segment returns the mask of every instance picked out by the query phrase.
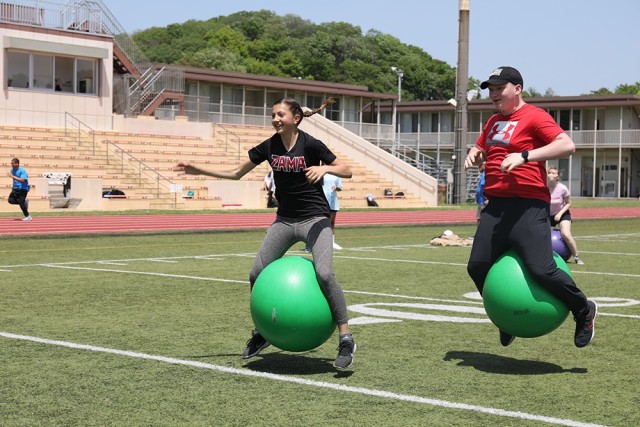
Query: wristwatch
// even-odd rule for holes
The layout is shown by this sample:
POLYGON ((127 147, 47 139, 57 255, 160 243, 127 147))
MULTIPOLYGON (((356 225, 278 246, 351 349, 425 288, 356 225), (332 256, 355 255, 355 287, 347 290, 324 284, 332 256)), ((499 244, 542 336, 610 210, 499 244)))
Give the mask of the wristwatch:
POLYGON ((525 150, 521 153, 522 159, 523 157, 525 165, 529 160, 529 151, 525 150))

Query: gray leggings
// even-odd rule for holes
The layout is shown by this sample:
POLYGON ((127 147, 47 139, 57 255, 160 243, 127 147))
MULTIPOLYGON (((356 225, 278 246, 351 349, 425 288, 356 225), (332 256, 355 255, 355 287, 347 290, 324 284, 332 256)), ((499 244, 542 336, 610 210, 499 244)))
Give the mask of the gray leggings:
POLYGON ((268 229, 254 262, 249 279, 252 288, 261 271, 270 263, 280 258, 296 243, 301 241, 310 244, 317 278, 322 290, 328 301, 334 321, 338 325, 348 323, 348 317, 346 303, 342 289, 334 276, 332 264, 333 252, 333 233, 331 227, 330 219, 325 217, 317 217, 299 220, 277 216, 276 220, 268 229))

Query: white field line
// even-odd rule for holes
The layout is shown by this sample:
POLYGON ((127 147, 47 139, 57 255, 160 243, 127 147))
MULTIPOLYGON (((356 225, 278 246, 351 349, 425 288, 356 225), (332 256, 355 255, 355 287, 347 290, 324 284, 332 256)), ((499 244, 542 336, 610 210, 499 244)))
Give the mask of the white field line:
MULTIPOLYGON (((42 266, 54 268, 77 270, 94 271, 114 273, 135 274, 165 277, 178 278, 216 282, 235 283, 248 285, 250 283, 246 280, 238 280, 218 278, 194 276, 172 274, 151 272, 123 270, 83 267, 65 265, 45 264, 39 264, 42 266)), ((396 298, 418 300, 425 300, 454 303, 473 304, 482 304, 478 302, 466 300, 451 300, 423 297, 400 295, 389 294, 372 292, 343 290, 344 293, 349 293, 391 297, 396 298)), ((613 316, 640 319, 640 315, 629 315, 602 313, 599 312, 598 315, 605 316, 613 316)))
POLYGON ((465 263, 456 263, 436 261, 413 260, 401 259, 394 259, 371 257, 361 257, 341 255, 334 253, 334 258, 359 260, 366 261, 378 261, 402 263, 433 265, 463 266, 465 267, 468 265, 465 263))
POLYGON ((207 260, 218 260, 227 257, 246 257, 248 256, 255 257, 255 253, 240 253, 236 254, 222 254, 200 255, 189 255, 183 256, 163 257, 141 258, 115 259, 109 260, 68 261, 67 262, 49 263, 21 264, 9 265, 0 265, 0 268, 34 267, 35 266, 71 265, 94 264, 108 264, 121 265, 117 263, 124 263, 124 265, 133 262, 140 262, 164 260, 204 259, 207 260))
POLYGON ((236 280, 229 279, 215 278, 193 276, 173 274, 149 272, 124 270, 92 268, 88 267, 78 267, 66 265, 42 264, 42 266, 54 268, 78 270, 96 271, 105 272, 118 273, 135 274, 155 276, 178 278, 183 278, 193 280, 198 280, 222 282, 248 284, 248 281, 236 280))
POLYGON ((575 238, 582 239, 606 239, 612 237, 640 237, 640 233, 618 233, 616 234, 596 235, 574 236, 575 238))
POLYGON ((594 251, 585 251, 581 250, 580 253, 598 254, 607 255, 611 255, 632 256, 639 256, 640 254, 640 253, 634 253, 618 252, 614 252, 594 251))
MULTIPOLYGON (((0 266, 0 269, 5 268, 31 267, 38 266, 58 268, 70 268, 74 265, 85 264, 97 264, 126 265, 126 263, 139 261, 158 262, 165 260, 172 262, 177 259, 208 259, 209 255, 203 256, 191 256, 158 258, 149 258, 107 261, 108 260, 68 262, 60 263, 49 263, 17 265, 0 266)), ((429 265, 466 266, 466 263, 456 263, 437 261, 414 260, 381 258, 377 257, 366 257, 339 255, 334 254, 334 258, 359 260, 362 261, 377 261, 429 265)), ((574 270, 572 273, 601 275, 625 277, 640 278, 640 274, 599 272, 574 270)), ((97 271, 128 272, 130 271, 123 270, 94 269, 97 271)), ((225 255, 227 256, 238 257, 245 257, 248 255, 242 254, 225 255)), ((216 257, 224 257, 224 255, 219 255, 216 257)), ((152 273, 139 273, 142 274, 154 274, 152 273)), ((180 277, 182 276, 176 275, 172 277, 180 277)), ((84 268, 88 270, 93 270, 90 268, 84 268)), ((9 270, 0 270, 1 271, 11 271, 9 270)), ((75 269, 84 269, 78 267, 75 269)), ((167 274, 168 277, 173 276, 167 274)))
POLYGON ((600 275, 609 276, 623 277, 640 278, 640 274, 622 273, 597 272, 592 271, 588 271, 572 270, 571 273, 574 274, 600 275))
POLYGON ((174 358, 156 355, 114 349, 35 337, 14 334, 0 331, 0 337, 29 341, 43 344, 110 354, 171 364, 211 370, 229 374, 260 378, 296 384, 305 386, 321 388, 376 397, 376 398, 396 400, 451 409, 464 410, 483 413, 496 416, 528 420, 566 426, 581 427, 604 427, 596 424, 521 412, 448 401, 423 397, 414 395, 403 394, 321 381, 315 381, 296 377, 255 371, 174 358))

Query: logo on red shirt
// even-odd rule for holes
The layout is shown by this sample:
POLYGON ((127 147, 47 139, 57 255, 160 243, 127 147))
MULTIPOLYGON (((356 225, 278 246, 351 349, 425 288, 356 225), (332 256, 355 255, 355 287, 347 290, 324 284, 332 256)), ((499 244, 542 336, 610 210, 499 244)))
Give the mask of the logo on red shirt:
POLYGON ((487 138, 487 145, 506 145, 510 144, 510 141, 518 124, 518 121, 496 121, 488 133, 487 138))

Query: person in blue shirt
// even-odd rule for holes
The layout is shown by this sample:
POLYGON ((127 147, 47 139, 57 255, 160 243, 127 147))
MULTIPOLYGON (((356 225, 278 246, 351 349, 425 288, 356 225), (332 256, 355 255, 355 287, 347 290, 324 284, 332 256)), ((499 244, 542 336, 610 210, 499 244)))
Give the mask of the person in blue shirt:
POLYGON ((337 213, 339 210, 339 205, 337 192, 342 190, 342 181, 340 177, 328 173, 323 176, 323 189, 328 202, 329 202, 330 211, 331 227, 333 234, 333 250, 340 250, 343 248, 335 242, 335 225, 337 213))
POLYGON ((479 169, 480 173, 477 187, 476 192, 476 196, 475 198, 477 206, 477 222, 480 223, 481 213, 488 201, 484 195, 485 177, 485 164, 484 162, 480 164, 479 169))
POLYGON ((7 201, 11 204, 19 204, 24 216, 23 221, 31 221, 32 218, 28 211, 28 204, 27 195, 30 189, 30 186, 28 180, 28 175, 26 169, 20 166, 20 162, 18 158, 13 158, 11 161, 11 169, 7 175, 13 179, 13 185, 12 190, 7 201))
MULTIPOLYGON (((323 190, 329 204, 330 212, 331 227, 333 235, 333 250, 342 250, 341 246, 335 242, 335 225, 337 213, 339 210, 339 204, 337 194, 337 192, 342 190, 342 181, 340 177, 328 173, 323 176, 323 190)), ((306 243, 305 252, 311 252, 311 247, 310 243, 306 243)))

